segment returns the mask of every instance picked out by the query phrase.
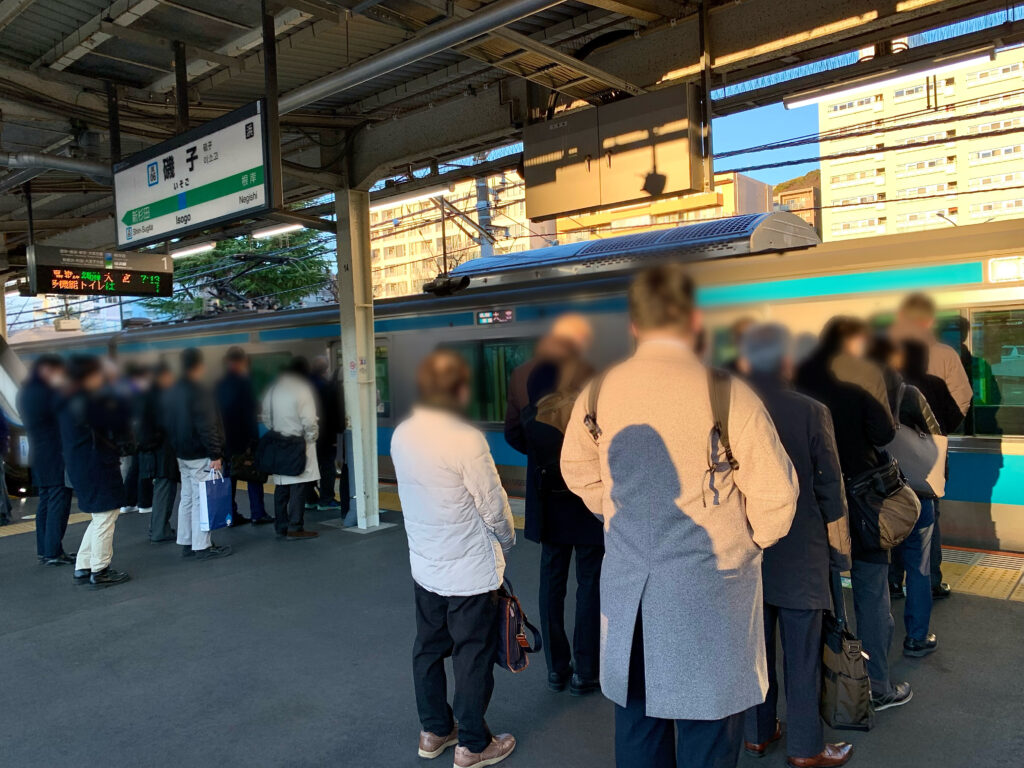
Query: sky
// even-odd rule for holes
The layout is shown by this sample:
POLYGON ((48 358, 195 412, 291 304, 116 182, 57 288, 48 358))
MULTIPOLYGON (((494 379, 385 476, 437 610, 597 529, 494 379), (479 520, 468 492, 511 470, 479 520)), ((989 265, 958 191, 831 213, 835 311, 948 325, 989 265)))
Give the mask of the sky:
MULTIPOLYGON (((788 111, 779 103, 717 118, 712 121, 714 153, 739 150, 771 142, 818 133, 818 106, 812 105, 788 111)), ((820 152, 817 142, 796 147, 751 153, 715 160, 715 171, 720 172, 742 167, 818 156, 820 152)), ((818 162, 814 162, 744 173, 754 178, 773 185, 802 175, 818 167, 818 162)))

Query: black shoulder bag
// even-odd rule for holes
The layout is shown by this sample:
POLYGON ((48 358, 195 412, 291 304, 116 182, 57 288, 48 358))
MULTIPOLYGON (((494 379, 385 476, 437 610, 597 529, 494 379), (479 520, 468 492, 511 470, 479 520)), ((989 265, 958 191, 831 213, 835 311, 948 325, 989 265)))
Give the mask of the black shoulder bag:
POLYGON ((820 713, 824 721, 834 729, 869 730, 873 727, 874 712, 871 702, 870 682, 867 669, 867 656, 860 641, 848 629, 840 574, 831 570, 830 575, 834 612, 825 612, 823 628, 823 653, 820 713))
POLYGON ((260 437, 255 454, 255 465, 258 470, 269 475, 300 476, 306 469, 306 450, 305 441, 302 436, 291 436, 282 434, 274 429, 273 408, 274 389, 268 394, 269 410, 268 431, 260 437))

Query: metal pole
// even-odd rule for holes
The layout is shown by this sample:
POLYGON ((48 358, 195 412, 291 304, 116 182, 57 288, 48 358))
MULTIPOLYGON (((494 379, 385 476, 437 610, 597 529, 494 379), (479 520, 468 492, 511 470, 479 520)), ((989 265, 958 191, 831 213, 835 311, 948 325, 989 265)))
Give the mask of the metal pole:
POLYGON ((173 44, 174 59, 176 110, 176 132, 180 134, 188 130, 189 120, 188 82, 186 48, 184 43, 176 40, 173 44))
POLYGON ((447 213, 443 194, 440 198, 442 247, 443 265, 443 274, 448 275, 447 239, 446 236, 446 217, 447 213))
POLYGON ((712 59, 708 13, 708 0, 702 0, 699 13, 698 22, 701 49, 702 117, 702 124, 701 129, 703 144, 704 191, 714 191, 713 149, 711 124, 713 119, 711 101, 712 77, 712 59))
POLYGON ((271 205, 275 210, 284 209, 280 127, 275 25, 274 16, 267 10, 267 0, 262 0, 262 37, 264 60, 265 96, 267 113, 266 118, 268 129, 268 143, 270 155, 270 183, 271 205))
POLYGON ((108 118, 110 155, 112 164, 118 162, 121 158, 121 143, 119 113, 119 97, 117 88, 111 81, 105 81, 106 91, 108 118))
POLYGON ((35 245, 34 217, 32 201, 31 186, 31 181, 26 181, 22 187, 26 200, 27 223, 28 227, 27 236, 27 245, 35 245))
POLYGON ((373 79, 473 39, 496 29, 544 10, 561 4, 561 0, 495 0, 464 19, 431 27, 408 40, 283 95, 280 100, 280 112, 285 114, 373 79))

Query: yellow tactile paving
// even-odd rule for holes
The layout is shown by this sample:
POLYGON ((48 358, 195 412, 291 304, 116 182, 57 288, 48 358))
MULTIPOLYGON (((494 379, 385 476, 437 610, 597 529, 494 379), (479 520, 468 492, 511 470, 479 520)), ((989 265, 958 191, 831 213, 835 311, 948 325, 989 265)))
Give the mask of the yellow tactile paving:
POLYGON ((1015 601, 1024 602, 1024 579, 1022 579, 1016 588, 1010 596, 1009 599, 1015 601))
POLYGON ((972 566, 967 564, 956 562, 948 562, 944 560, 942 564, 942 570, 943 580, 947 582, 952 589, 958 589, 961 582, 972 566))
POLYGON ((976 565, 971 567, 956 587, 957 591, 967 594, 1003 599, 1008 598, 1022 575, 1018 570, 988 566, 976 565))
MULTIPOLYGON (((35 531, 35 519, 20 521, 6 526, 0 527, 0 537, 10 536, 25 533, 31 533, 35 531)), ((75 513, 69 516, 69 525, 89 521, 91 516, 85 513, 75 513)))

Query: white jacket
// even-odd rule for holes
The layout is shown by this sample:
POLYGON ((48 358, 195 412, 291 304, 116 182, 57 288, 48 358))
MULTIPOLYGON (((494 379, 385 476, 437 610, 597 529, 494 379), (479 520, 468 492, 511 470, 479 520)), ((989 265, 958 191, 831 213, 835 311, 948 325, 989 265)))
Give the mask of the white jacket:
POLYGON ((318 434, 318 423, 316 395, 310 382, 295 373, 285 372, 269 387, 262 400, 262 420, 267 428, 288 436, 302 436, 306 444, 306 465, 303 473, 298 476, 270 475, 269 481, 275 485, 286 485, 316 481, 321 478, 316 453, 316 442, 318 434))
POLYGON ((502 583, 505 565, 503 552, 515 545, 515 534, 512 513, 483 433, 453 414, 432 408, 416 407, 411 415, 396 428, 391 443, 391 452, 409 545, 412 577, 423 588, 443 596, 466 596, 482 594, 495 589, 502 583))

